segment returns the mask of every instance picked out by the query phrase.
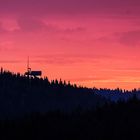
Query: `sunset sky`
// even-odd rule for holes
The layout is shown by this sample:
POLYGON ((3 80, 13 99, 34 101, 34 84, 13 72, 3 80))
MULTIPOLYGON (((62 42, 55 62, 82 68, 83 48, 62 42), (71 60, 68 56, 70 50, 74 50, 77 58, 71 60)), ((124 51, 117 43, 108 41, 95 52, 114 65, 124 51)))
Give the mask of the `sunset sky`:
POLYGON ((140 0, 0 0, 0 66, 7 70, 24 73, 26 71, 27 57, 30 56, 30 65, 33 70, 43 70, 43 76, 47 76, 50 80, 55 78, 70 81, 79 85, 90 87, 97 87, 116 88, 118 87, 127 89, 138 88, 140 87, 140 0))

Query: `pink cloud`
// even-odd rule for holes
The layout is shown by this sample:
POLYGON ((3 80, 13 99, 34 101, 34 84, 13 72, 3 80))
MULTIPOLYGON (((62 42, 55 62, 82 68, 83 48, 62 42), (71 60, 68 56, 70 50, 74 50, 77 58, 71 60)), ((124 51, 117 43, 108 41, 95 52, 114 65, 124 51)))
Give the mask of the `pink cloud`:
MULTIPOLYGON (((15 42, 13 41, 7 40, 3 40, 5 41, 0 41, 0 48, 1 56, 3 54, 14 53, 19 51, 20 49, 16 47, 15 46, 15 42)), ((8 56, 8 55, 7 54, 7 56, 8 56)), ((1 59, 2 59, 2 58, 1 57, 1 59)))
POLYGON ((2 29, 10 32, 11 30, 11 32, 19 29, 19 27, 16 20, 14 19, 10 19, 6 18, 8 19, 1 19, 1 28, 4 28, 2 29))
POLYGON ((105 58, 109 58, 107 57, 111 58, 108 56, 97 55, 93 54, 95 55, 91 54, 72 54, 66 53, 68 54, 49 54, 45 55, 37 56, 32 57, 31 64, 32 62, 35 63, 41 63, 55 65, 53 64, 58 65, 65 65, 80 64, 87 63, 85 62, 89 61, 95 64, 98 64, 100 59, 104 57, 105 58))

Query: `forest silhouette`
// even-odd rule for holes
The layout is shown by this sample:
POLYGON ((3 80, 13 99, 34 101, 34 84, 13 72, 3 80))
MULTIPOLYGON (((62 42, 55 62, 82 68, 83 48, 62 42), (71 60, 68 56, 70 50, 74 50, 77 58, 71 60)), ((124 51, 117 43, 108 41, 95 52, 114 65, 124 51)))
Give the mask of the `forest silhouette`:
POLYGON ((71 139, 87 140, 110 139, 114 140, 123 139, 135 139, 139 138, 140 120, 140 106, 139 95, 140 91, 135 89, 131 91, 123 90, 118 88, 113 90, 109 89, 105 89, 89 88, 74 85, 69 82, 64 81, 60 80, 55 80, 49 81, 47 77, 43 78, 31 77, 30 78, 19 73, 15 74, 11 72, 1 69, 0 76, 0 136, 1 139, 7 139, 11 138, 18 139, 50 139, 73 140, 71 139))

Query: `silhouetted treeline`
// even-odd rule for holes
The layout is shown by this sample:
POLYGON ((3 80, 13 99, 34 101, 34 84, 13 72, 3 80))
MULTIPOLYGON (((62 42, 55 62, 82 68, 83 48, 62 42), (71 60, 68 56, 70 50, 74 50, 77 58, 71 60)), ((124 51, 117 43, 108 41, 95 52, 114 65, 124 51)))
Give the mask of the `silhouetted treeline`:
POLYGON ((110 89, 104 88, 105 89, 99 88, 101 89, 93 88, 93 92, 97 94, 98 95, 100 95, 111 101, 116 101, 114 102, 121 100, 127 101, 129 99, 133 97, 133 95, 136 95, 138 99, 139 97, 140 99, 140 89, 135 89, 135 88, 132 90, 125 90, 125 89, 123 90, 119 88, 114 89, 110 89))
POLYGON ((29 78, 26 76, 18 74, 15 74, 8 71, 5 71, 1 70, 0 77, 0 117, 4 117, 2 118, 16 116, 26 114, 33 112, 42 112, 58 110, 69 112, 74 110, 78 108, 86 109, 90 108, 94 108, 98 105, 101 105, 107 100, 99 95, 95 94, 93 90, 88 88, 79 87, 75 85, 70 84, 70 82, 66 82, 61 80, 55 80, 49 81, 47 77, 45 78, 35 78, 31 77, 29 78))

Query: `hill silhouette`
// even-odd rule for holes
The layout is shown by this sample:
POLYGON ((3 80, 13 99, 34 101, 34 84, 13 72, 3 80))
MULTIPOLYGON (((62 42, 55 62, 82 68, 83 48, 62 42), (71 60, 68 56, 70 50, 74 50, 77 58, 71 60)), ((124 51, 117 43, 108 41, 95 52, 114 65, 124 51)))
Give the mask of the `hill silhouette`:
POLYGON ((133 89, 135 90, 130 91, 118 89, 110 90, 112 89, 103 89, 89 88, 79 87, 66 82, 61 80, 55 80, 49 81, 47 77, 43 79, 43 78, 29 78, 23 75, 11 73, 12 72, 1 70, 0 75, 0 139, 28 139, 33 140, 39 139, 41 140, 46 139, 57 140, 55 139, 68 140, 74 139, 81 140, 91 140, 110 139, 114 140, 123 139, 139 139, 140 119, 140 100, 136 97, 139 97, 139 90, 133 89))
POLYGON ((0 107, 1 105, 0 112, 0 117, 9 117, 21 115, 30 113, 35 112, 43 112, 59 110, 68 112, 73 111, 79 108, 85 109, 94 108, 98 105, 101 105, 107 100, 99 95, 95 94, 93 90, 88 88, 79 87, 75 85, 70 84, 70 82, 66 83, 65 81, 59 80, 60 81, 56 80, 49 81, 47 77, 43 79, 44 78, 40 78, 34 77, 29 78, 26 76, 12 73, 8 71, 5 71, 1 70, 0 77, 0 107))
POLYGON ((1 69, 0 76, 0 107, 1 105, 0 112, 0 118, 5 117, 19 116, 24 114, 28 114, 34 112, 40 112, 55 111, 57 110, 69 112, 79 109, 93 109, 104 104, 104 103, 109 102, 122 100, 126 101, 134 96, 135 94, 139 99, 140 95, 140 90, 135 89, 131 91, 119 89, 119 88, 112 90, 114 89, 106 89, 88 88, 75 85, 73 85, 69 82, 64 81, 60 80, 55 80, 49 81, 47 77, 43 78, 31 77, 26 76, 19 73, 16 74, 8 71, 3 71, 3 69, 1 69))

